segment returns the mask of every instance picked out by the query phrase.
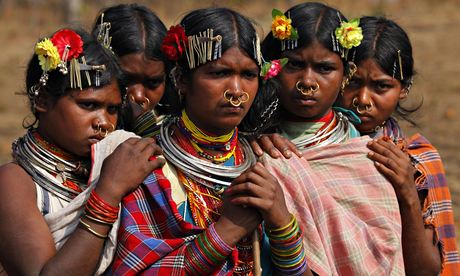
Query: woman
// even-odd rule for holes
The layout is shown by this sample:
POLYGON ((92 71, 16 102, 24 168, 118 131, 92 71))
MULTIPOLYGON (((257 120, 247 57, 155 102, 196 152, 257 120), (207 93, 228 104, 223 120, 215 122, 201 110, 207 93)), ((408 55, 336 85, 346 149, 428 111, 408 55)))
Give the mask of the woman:
POLYGON ((112 269, 113 274, 151 273, 156 274, 250 274, 258 265, 258 246, 253 247, 252 234, 256 230, 263 239, 259 241, 263 245, 262 268, 264 273, 270 273, 273 269, 282 274, 309 274, 301 241, 302 235, 295 218, 287 212, 282 191, 276 181, 261 164, 257 163, 247 142, 238 136, 238 126, 246 115, 257 94, 270 93, 259 86, 260 54, 256 32, 250 21, 234 11, 223 8, 209 8, 194 11, 186 15, 179 25, 171 28, 163 43, 163 50, 170 59, 177 62, 175 73, 179 91, 184 100, 181 114, 163 123, 159 140, 168 163, 162 170, 157 170, 145 180, 143 186, 123 200, 122 222, 117 253, 112 269), (264 228, 258 227, 263 220, 264 228))
POLYGON ((398 199, 403 228, 403 250, 406 273, 411 275, 423 273, 438 274, 442 266, 442 275, 452 275, 460 270, 460 259, 457 251, 450 194, 446 181, 443 166, 439 154, 426 138, 418 134, 407 138, 392 115, 395 114, 405 117, 415 110, 406 109, 400 104, 409 96, 414 74, 414 64, 410 40, 404 30, 393 21, 380 17, 362 17, 360 23, 364 37, 363 41, 353 54, 358 69, 340 100, 341 105, 354 111, 363 122, 355 127, 363 134, 377 139, 369 143, 369 156, 375 163, 378 170, 388 178, 393 185, 398 199))
POLYGON ((293 142, 300 149, 327 145, 341 142, 360 135, 342 112, 331 109, 342 86, 354 72, 355 66, 346 62, 350 55, 345 55, 353 45, 348 45, 348 37, 335 34, 336 30, 343 28, 347 19, 337 10, 318 3, 306 3, 294 6, 283 14, 275 9, 273 15, 272 32, 268 34, 262 45, 264 56, 269 59, 287 59, 287 63, 277 77, 280 85, 278 96, 280 103, 280 120, 275 123, 279 132, 293 142))
POLYGON ((168 76, 170 69, 170 63, 161 51, 160 47, 166 32, 166 28, 160 20, 151 10, 144 6, 136 4, 121 4, 103 9, 96 19, 92 32, 102 42, 118 57, 123 74, 122 84, 126 87, 127 99, 130 104, 124 111, 124 128, 130 130, 143 137, 151 137, 157 129, 158 115, 177 112, 177 94, 173 92, 173 86, 168 76))
POLYGON ((28 64, 26 78, 27 95, 36 121, 28 127, 27 134, 13 143, 13 161, 0 167, 0 219, 2 223, 0 230, 0 262, 8 275, 60 274, 64 271, 77 271, 81 274, 91 274, 103 272, 111 260, 104 245, 114 240, 114 231, 108 234, 118 217, 118 205, 123 195, 136 188, 146 174, 162 162, 148 160, 151 155, 160 151, 149 139, 141 140, 133 138, 122 144, 103 164, 101 172, 93 167, 90 178, 91 160, 91 146, 101 140, 115 129, 122 98, 117 80, 120 74, 119 68, 111 54, 90 35, 82 31, 63 29, 54 33, 52 37, 41 40, 35 46, 35 53, 28 64))

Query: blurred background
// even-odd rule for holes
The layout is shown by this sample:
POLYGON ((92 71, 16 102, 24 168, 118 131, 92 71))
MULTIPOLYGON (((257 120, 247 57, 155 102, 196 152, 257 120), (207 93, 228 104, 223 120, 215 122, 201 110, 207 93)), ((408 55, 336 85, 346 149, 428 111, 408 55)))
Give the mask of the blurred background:
MULTIPOLYGON (((410 95, 416 102, 423 98, 423 107, 414 117, 417 123, 416 128, 406 124, 402 124, 407 133, 421 132, 438 148, 443 159, 452 195, 458 236, 460 231, 460 111, 458 107, 460 103, 460 29, 458 23, 460 16, 460 0, 454 0, 352 0, 330 0, 325 3, 340 9, 349 19, 365 15, 384 15, 398 22, 408 33, 414 48, 416 74, 415 83, 410 95)), ((99 10, 107 6, 122 3, 121 1, 87 0, 0 0, 0 42, 2 50, 0 56, 0 164, 11 161, 11 142, 17 137, 23 135, 25 131, 22 127, 23 120, 30 115, 25 96, 19 95, 24 89, 24 74, 27 62, 33 53, 34 44, 37 40, 66 25, 83 27, 89 30, 99 10)), ((167 27, 178 22, 185 13, 196 8, 214 6, 226 6, 237 10, 256 21, 262 38, 269 31, 272 7, 283 10, 305 1, 282 0, 253 0, 249 1, 239 0, 194 1, 190 0, 150 0, 152 1, 136 1, 149 7, 159 15, 167 27)), ((458 245, 460 239, 457 235, 458 245)))

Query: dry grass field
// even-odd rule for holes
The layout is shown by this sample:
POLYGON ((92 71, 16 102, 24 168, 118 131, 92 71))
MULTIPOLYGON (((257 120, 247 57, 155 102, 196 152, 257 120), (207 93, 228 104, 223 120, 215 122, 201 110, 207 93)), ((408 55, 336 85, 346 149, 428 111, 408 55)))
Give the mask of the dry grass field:
MULTIPOLYGON (((366 15, 385 15, 401 24, 408 32, 414 47, 417 75, 411 96, 417 99, 424 98, 424 105, 415 117, 418 124, 416 128, 404 125, 407 133, 421 132, 439 149, 447 171, 447 176, 453 197, 458 233, 460 233, 460 133, 460 63, 460 29, 457 22, 460 17, 460 0, 445 0, 441 1, 431 0, 331 0, 326 3, 340 9, 350 18, 366 15)), ((27 61, 33 51, 33 44, 39 38, 64 25, 64 8, 59 0, 0 0, 0 157, 0 164, 10 160, 10 146, 13 139, 23 134, 24 130, 21 126, 23 120, 29 113, 25 97, 16 94, 24 89, 24 73, 27 61)), ((213 5, 231 7, 254 19, 260 26, 261 33, 266 33, 269 28, 272 8, 283 10, 302 1, 285 0, 281 1, 241 0, 217 1, 167 0, 139 1, 152 8, 163 20, 167 26, 177 23, 182 15, 191 9, 213 5)), ((119 3, 119 1, 83 1, 77 17, 80 25, 85 28, 90 27, 99 9, 105 6, 119 3)))

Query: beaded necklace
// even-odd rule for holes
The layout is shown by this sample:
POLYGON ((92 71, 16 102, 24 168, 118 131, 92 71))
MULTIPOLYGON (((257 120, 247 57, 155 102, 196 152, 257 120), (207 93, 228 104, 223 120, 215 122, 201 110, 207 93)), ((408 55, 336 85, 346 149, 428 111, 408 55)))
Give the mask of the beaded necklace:
POLYGON ((200 156, 205 158, 215 163, 222 163, 228 160, 234 155, 238 139, 238 132, 237 127, 229 133, 221 136, 215 136, 204 131, 198 128, 189 118, 185 110, 182 110, 182 115, 179 121, 178 127, 181 132, 190 140, 191 144, 196 151, 200 156), (202 148, 210 150, 214 150, 223 151, 225 154, 212 155, 204 151, 202 148))
POLYGON ((333 112, 333 116, 331 120, 323 125, 316 133, 309 135, 303 135, 292 140, 296 147, 301 150, 307 148, 313 148, 326 145, 344 142, 350 137, 350 123, 347 117, 340 112, 333 112))
POLYGON ((12 147, 14 160, 31 176, 36 183, 48 191, 61 198, 69 202, 73 199, 88 186, 87 182, 89 175, 90 160, 80 160, 82 159, 65 152, 54 145, 49 143, 40 136, 36 130, 29 130, 26 135, 13 142, 12 147))
MULTIPOLYGON (((223 164, 216 164, 206 158, 206 160, 199 158, 201 156, 193 145, 194 142, 189 135, 180 130, 181 126, 181 120, 177 117, 166 121, 162 126, 159 140, 164 150, 165 157, 177 167, 179 182, 184 186, 187 196, 187 201, 190 207, 192 217, 196 225, 203 228, 207 228, 211 224, 218 220, 220 216, 219 210, 222 205, 222 194, 226 186, 229 186, 232 180, 238 176, 251 165, 255 163, 255 157, 247 141, 243 139, 238 140, 237 130, 232 134, 231 138, 236 140, 232 156, 233 160, 234 166, 227 166, 223 164), (174 124, 180 131, 174 132, 171 128, 174 124)), ((238 256, 238 261, 235 266, 234 275, 251 275, 253 267, 252 241, 250 237, 245 237, 237 244, 238 256)), ((223 138, 221 142, 225 143, 223 138)))

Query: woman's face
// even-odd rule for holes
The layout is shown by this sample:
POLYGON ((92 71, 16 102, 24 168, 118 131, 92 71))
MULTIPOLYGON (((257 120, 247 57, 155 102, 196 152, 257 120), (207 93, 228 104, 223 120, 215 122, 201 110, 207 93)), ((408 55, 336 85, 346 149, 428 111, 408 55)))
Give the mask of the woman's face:
POLYGON ((283 52, 282 57, 288 58, 288 62, 279 75, 278 79, 282 85, 278 96, 280 100, 282 108, 293 116, 303 119, 317 119, 322 117, 328 113, 336 99, 344 77, 344 67, 340 56, 326 48, 317 42, 313 42, 310 46, 283 52), (300 91, 303 90, 304 94, 300 91))
POLYGON ((121 106, 121 96, 118 83, 114 80, 108 85, 98 88, 90 88, 82 90, 76 89, 54 101, 50 98, 46 98, 37 104, 37 111, 39 114, 39 123, 38 130, 41 135, 46 138, 49 142, 54 144, 70 153, 83 157, 90 157, 91 145, 101 140, 110 132, 114 130, 114 127, 117 123, 118 112, 121 106))
POLYGON ((133 120, 146 111, 153 109, 161 99, 165 90, 165 82, 166 78, 164 61, 159 60, 147 59, 143 53, 136 53, 123 56, 119 58, 121 67, 125 76, 125 84, 127 88, 128 101, 136 105, 133 106, 133 120))
POLYGON ((209 62, 192 71, 191 76, 184 76, 181 85, 181 91, 185 97, 185 110, 192 121, 200 128, 208 132, 218 135, 226 134, 235 128, 242 120, 247 113, 257 93, 259 81, 259 68, 255 62, 245 53, 237 47, 232 47, 223 53, 222 57, 215 61, 209 62), (239 106, 235 106, 228 100, 233 100, 234 104, 240 102, 238 98, 246 101, 242 101, 239 106))
POLYGON ((403 91, 400 81, 385 73, 373 59, 367 59, 360 63, 357 71, 352 78, 339 102, 340 105, 355 112, 360 118, 362 123, 356 127, 361 133, 373 132, 376 127, 382 125, 391 115, 394 112, 399 101, 408 95, 403 91))

